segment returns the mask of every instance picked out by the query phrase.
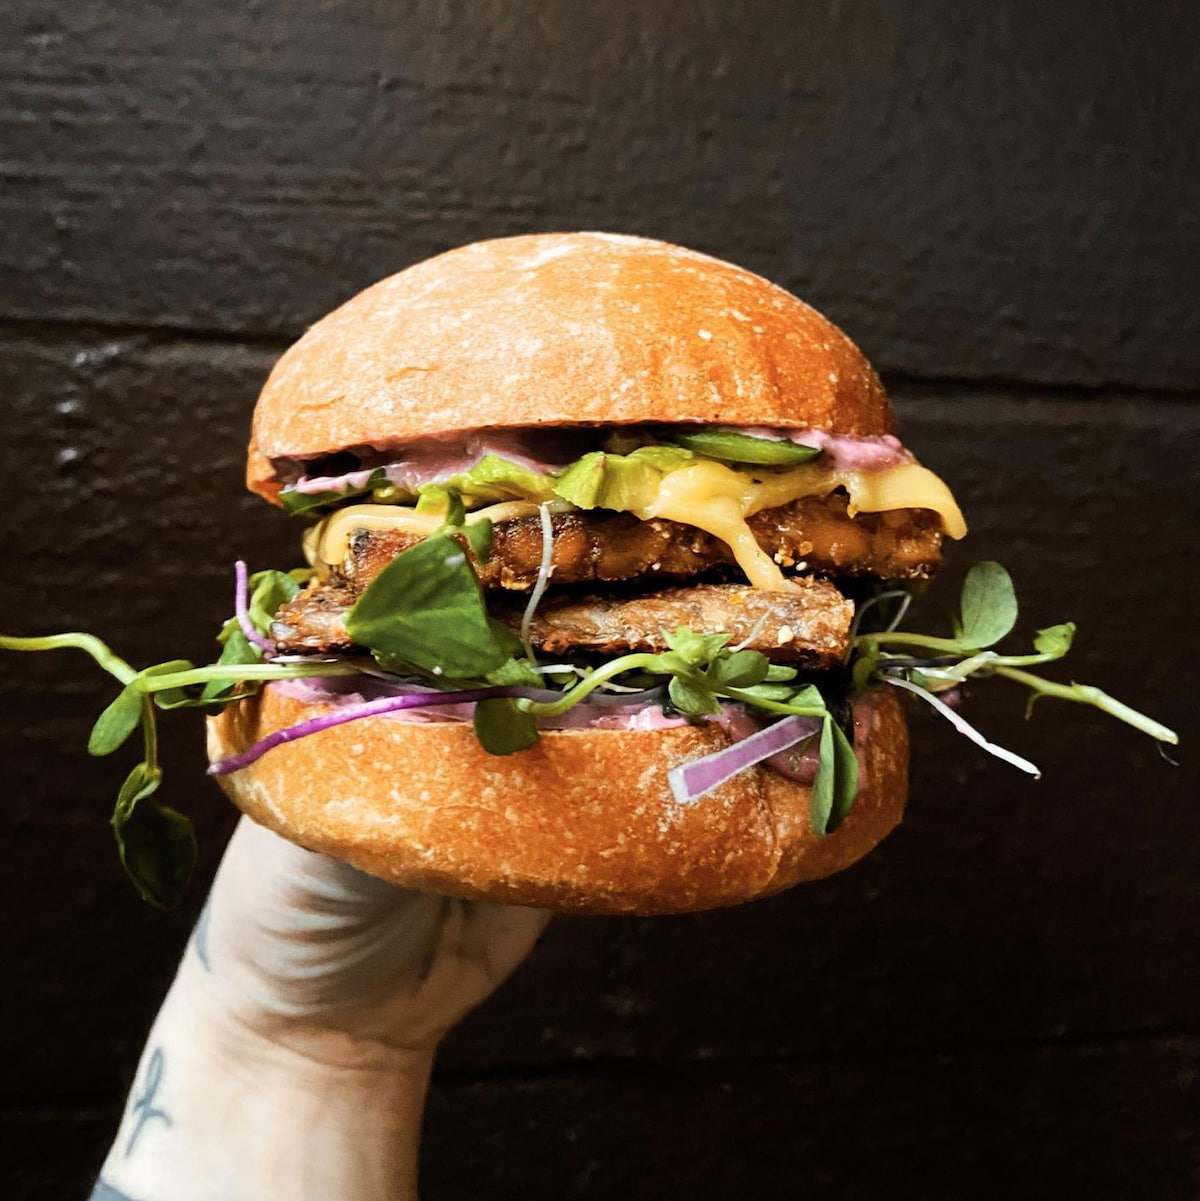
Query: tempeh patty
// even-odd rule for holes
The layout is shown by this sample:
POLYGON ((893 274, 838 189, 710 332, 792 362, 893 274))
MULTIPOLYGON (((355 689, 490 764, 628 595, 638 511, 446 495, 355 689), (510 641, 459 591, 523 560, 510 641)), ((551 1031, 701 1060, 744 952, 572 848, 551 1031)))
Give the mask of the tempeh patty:
POLYGON ((668 649, 664 634, 684 625, 696 633, 728 633, 732 644, 759 651, 772 660, 820 670, 838 665, 846 653, 855 606, 829 582, 804 576, 787 592, 765 592, 746 585, 700 585, 666 590, 632 598, 595 596, 559 598, 540 606, 531 624, 531 641, 537 649, 551 655, 579 651, 610 656, 632 652, 658 652, 668 649))
MULTIPOLYGON (((842 576, 899 579, 928 578, 939 564, 942 534, 937 514, 913 509, 849 516, 843 492, 824 498, 806 498, 750 516, 749 524, 760 546, 785 568, 842 576)), ((596 510, 552 515, 554 584, 625 581, 645 577, 666 582, 735 563, 725 542, 692 526, 662 519, 643 521, 631 515, 596 510)), ((476 566, 484 589, 529 591, 537 580, 542 557, 542 526, 538 516, 495 524, 493 552, 486 564, 476 566)), ((331 570, 331 581, 360 593, 396 555, 422 539, 418 534, 363 529, 352 532, 344 561, 331 570)))
MULTIPOLYGON (((698 585, 630 597, 564 596, 546 600, 534 617, 529 635, 535 649, 553 655, 577 652, 615 655, 633 651, 657 652, 667 649, 664 633, 683 625, 697 633, 728 633, 732 644, 742 643, 774 660, 813 669, 831 668, 841 661, 846 651, 854 606, 828 581, 804 577, 788 592, 764 592, 745 585, 698 585)), ((304 590, 281 609, 271 630, 280 651, 340 652, 352 646, 343 619, 356 598, 347 588, 316 584, 304 590)), ((495 615, 516 631, 521 625, 522 605, 510 604, 495 609, 495 615)))

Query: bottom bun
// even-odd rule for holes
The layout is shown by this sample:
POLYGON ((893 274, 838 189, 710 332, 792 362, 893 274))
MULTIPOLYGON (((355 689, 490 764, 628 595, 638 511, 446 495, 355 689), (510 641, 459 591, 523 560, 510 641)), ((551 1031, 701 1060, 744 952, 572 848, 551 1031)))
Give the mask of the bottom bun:
MULTIPOLYGON (((677 803, 667 781, 670 768, 728 745, 726 734, 713 725, 630 731, 584 729, 544 732, 537 746, 506 757, 491 756, 478 744, 469 723, 417 723, 383 715, 350 722, 275 748, 248 767, 220 778, 222 789, 250 818, 309 850, 326 853, 398 885, 463 897, 590 914, 666 914, 737 904, 840 871, 866 854, 900 821, 907 793, 908 737, 903 711, 893 695, 870 694, 854 702, 855 738, 862 780, 852 811, 836 832, 819 839, 811 830, 808 814, 811 788, 762 767, 749 769, 690 804, 677 803)), ((268 685, 257 696, 232 704, 209 721, 209 755, 215 761, 238 753, 271 732, 329 712, 330 705, 300 700, 268 685)))

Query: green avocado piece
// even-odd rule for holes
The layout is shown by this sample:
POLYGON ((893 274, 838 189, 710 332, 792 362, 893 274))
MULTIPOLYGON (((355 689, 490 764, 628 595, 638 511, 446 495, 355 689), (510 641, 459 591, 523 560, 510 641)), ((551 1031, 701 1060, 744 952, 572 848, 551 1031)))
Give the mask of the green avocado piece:
POLYGON ((551 499, 554 494, 551 478, 498 455, 489 454, 484 456, 468 470, 438 483, 425 485, 418 489, 418 512, 436 510, 444 507, 448 491, 457 492, 468 509, 509 500, 526 500, 539 502, 551 499))
POLYGON ((681 448, 664 446, 640 447, 628 455, 595 452, 585 455, 557 477, 554 486, 556 495, 583 509, 603 508, 620 511, 632 511, 649 504, 656 493, 663 476, 690 463, 694 458, 691 452, 681 448))

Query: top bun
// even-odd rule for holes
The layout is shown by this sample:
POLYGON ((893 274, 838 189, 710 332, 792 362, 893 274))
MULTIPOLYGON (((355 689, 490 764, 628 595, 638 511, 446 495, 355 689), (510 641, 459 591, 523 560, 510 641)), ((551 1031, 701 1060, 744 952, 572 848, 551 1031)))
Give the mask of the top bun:
POLYGON ((622 235, 584 232, 519 236, 471 244, 415 265, 368 288, 313 326, 275 365, 256 407, 247 472, 250 489, 274 501, 280 489, 272 459, 316 456, 358 446, 386 447, 426 436, 477 429, 671 421, 821 429, 855 436, 892 433, 893 417, 878 377, 852 342, 819 313, 779 287, 734 265, 668 243, 622 235))

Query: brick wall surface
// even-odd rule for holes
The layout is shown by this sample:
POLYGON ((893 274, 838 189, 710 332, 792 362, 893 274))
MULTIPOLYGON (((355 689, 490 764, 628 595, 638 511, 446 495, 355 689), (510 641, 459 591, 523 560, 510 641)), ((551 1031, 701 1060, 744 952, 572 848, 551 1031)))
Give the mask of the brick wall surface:
MULTIPOLYGON (((792 288, 845 326, 887 377, 909 442, 954 484, 975 529, 954 553, 932 606, 977 557, 1010 565, 1032 626, 1072 618, 1082 627, 1072 672, 1137 702, 1193 739, 1199 731, 1191 622, 1197 598, 1200 351, 1197 9, 1176 3, 639 2, 274 0, 56 4, 10 0, 0 13, 0 481, 0 629, 94 629, 136 662, 203 655, 228 607, 232 558, 283 565, 296 558, 293 529, 240 488, 241 457, 252 399, 274 356, 312 319, 371 280, 454 243, 531 229, 606 228, 670 238, 741 262, 792 288)), ((787 1196, 863 1201, 894 1197, 1190 1201, 1199 1186, 1200 954, 1194 749, 1172 770, 1149 742, 1090 713, 1043 704, 1027 727, 1016 698, 999 687, 973 700, 976 720, 1043 766, 1035 784, 919 716, 909 820, 884 846, 848 874, 734 911, 661 920, 557 920, 532 962, 446 1045, 429 1113, 424 1174, 428 1197, 490 1199, 787 1196)), ((178 913, 146 910, 121 879, 106 824, 121 766, 81 753, 105 684, 75 659, 0 661, 5 1019, 0 1025, 0 1177, 18 1201, 82 1196, 105 1148, 139 1048, 233 819, 204 775, 198 731, 184 719, 166 724, 173 799, 197 816, 203 875, 178 913)))

